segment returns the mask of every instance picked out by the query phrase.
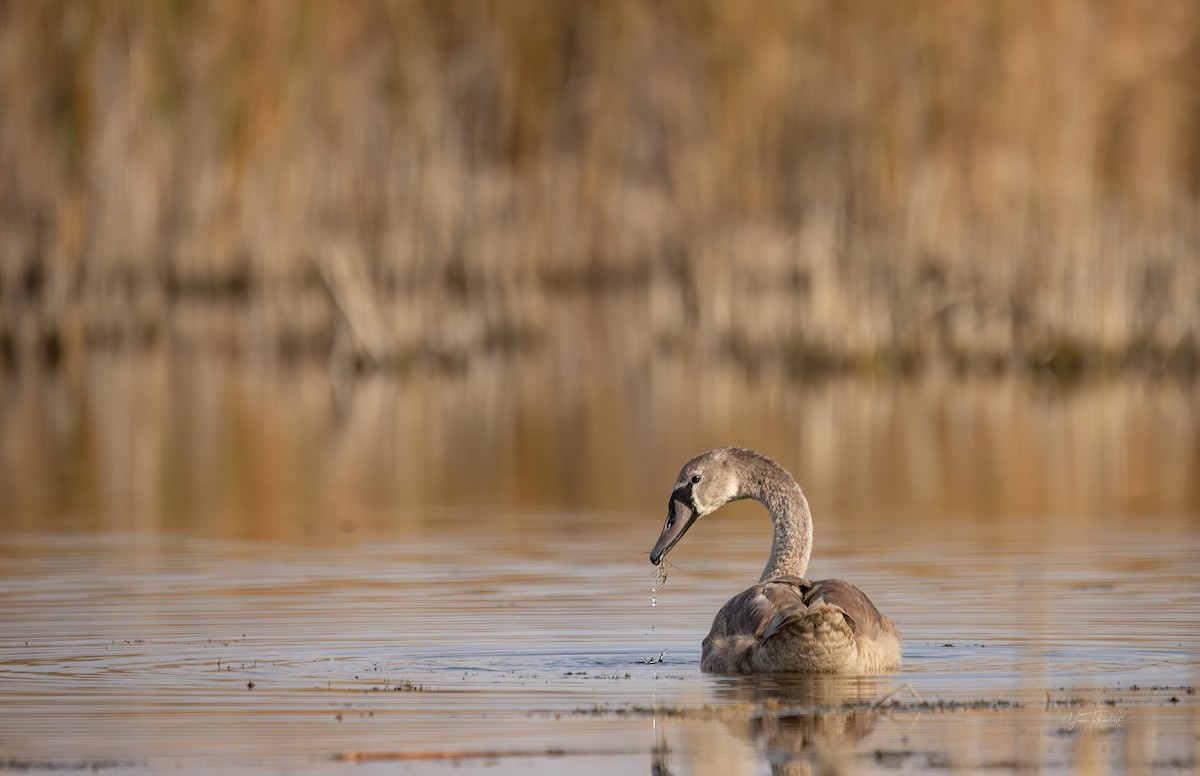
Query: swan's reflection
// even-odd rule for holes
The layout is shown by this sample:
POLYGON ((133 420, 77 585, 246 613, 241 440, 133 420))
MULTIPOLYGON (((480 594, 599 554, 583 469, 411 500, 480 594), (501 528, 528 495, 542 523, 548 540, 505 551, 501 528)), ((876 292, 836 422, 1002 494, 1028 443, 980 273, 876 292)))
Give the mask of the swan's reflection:
MULTIPOLYGON (((734 773, 747 771, 746 748, 735 743, 747 744, 755 755, 764 759, 774 774, 802 774, 838 768, 851 756, 856 745, 872 733, 880 714, 870 705, 894 684, 885 678, 826 675, 753 675, 714 678, 710 686, 711 706, 721 711, 719 724, 686 725, 681 732, 687 740, 682 748, 688 763, 688 771, 696 773, 734 773), (717 732, 722 726, 729 736, 717 732)), ((656 746, 652 758, 651 773, 669 774, 669 753, 665 740, 656 746)))

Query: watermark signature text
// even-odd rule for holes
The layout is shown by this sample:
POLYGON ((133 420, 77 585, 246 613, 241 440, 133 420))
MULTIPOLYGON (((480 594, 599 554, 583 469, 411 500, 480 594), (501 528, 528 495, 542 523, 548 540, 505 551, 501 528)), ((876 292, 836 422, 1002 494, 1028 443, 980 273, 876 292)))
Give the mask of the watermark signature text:
POLYGON ((1069 712, 1063 717, 1069 731, 1073 731, 1077 727, 1093 729, 1102 729, 1120 726, 1129 714, 1127 710, 1092 710, 1090 711, 1075 711, 1069 712))

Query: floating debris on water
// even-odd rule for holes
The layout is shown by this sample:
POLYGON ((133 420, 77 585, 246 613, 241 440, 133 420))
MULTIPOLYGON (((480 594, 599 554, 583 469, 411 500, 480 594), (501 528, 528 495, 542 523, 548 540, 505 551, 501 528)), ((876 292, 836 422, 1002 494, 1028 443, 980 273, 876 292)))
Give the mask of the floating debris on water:
POLYGON ((800 712, 817 714, 842 713, 875 713, 881 709, 894 712, 960 713, 966 711, 1011 711, 1025 707, 1019 702, 1001 699, 977 699, 973 700, 947 700, 904 702, 892 701, 879 706, 873 701, 845 701, 839 704, 796 707, 774 700, 758 703, 704 704, 700 706, 679 706, 666 704, 647 706, 635 704, 595 704, 590 707, 579 707, 570 712, 576 715, 621 717, 662 716, 706 720, 729 720, 752 718, 783 718, 800 712))

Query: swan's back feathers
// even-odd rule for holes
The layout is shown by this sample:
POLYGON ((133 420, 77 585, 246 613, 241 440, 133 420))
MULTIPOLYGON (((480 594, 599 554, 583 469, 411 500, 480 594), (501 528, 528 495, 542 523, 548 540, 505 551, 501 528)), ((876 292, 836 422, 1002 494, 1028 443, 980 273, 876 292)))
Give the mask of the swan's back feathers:
POLYGON ((837 579, 814 581, 782 575, 760 583, 733 598, 718 612, 709 635, 703 642, 702 670, 717 673, 778 672, 839 672, 876 673, 899 665, 901 638, 891 622, 877 610, 866 594, 850 583, 837 579))

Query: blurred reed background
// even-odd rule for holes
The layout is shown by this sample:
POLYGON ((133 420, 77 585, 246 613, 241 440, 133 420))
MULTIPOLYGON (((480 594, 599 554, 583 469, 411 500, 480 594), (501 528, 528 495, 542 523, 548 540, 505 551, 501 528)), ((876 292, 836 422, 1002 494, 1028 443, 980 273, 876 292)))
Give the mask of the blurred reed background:
POLYGON ((9 370, 30 362, 77 364, 94 350, 215 351, 257 361, 309 360, 343 369, 458 370, 490 356, 536 353, 554 365, 598 358, 607 369, 640 371, 664 360, 694 360, 791 373, 924 371, 1089 373, 1133 370, 1194 375, 1200 367, 1200 8, 1192 1, 775 2, 687 1, 293 2, 1 0, 0 19, 0 358, 9 370))

